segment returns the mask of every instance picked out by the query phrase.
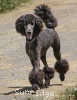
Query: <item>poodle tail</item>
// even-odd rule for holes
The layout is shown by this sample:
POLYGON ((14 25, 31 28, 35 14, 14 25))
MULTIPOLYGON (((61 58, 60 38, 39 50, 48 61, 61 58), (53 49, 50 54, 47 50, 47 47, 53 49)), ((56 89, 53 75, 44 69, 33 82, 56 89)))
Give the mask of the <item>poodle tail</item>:
POLYGON ((58 24, 57 20, 54 16, 51 10, 48 6, 49 5, 41 4, 34 9, 36 15, 38 15, 41 19, 42 17, 42 19, 44 22, 47 28, 53 28, 53 29, 58 26, 58 24))

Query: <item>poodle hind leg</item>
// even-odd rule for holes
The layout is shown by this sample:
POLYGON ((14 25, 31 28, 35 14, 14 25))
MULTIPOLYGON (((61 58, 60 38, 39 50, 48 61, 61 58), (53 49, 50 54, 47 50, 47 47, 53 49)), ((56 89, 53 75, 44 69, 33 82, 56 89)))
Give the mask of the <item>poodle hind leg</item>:
POLYGON ((57 38, 54 42, 53 46, 52 46, 54 54, 55 57, 57 61, 56 62, 54 67, 55 69, 59 74, 60 80, 63 81, 64 81, 65 77, 65 73, 69 70, 69 65, 67 60, 61 58, 60 47, 60 41, 57 35, 57 38))
POLYGON ((41 59, 44 65, 43 72, 44 70, 44 78, 45 80, 44 87, 48 87, 46 86, 50 85, 50 78, 51 80, 54 76, 54 69, 49 67, 48 66, 46 59, 46 52, 45 55, 42 56, 41 59))

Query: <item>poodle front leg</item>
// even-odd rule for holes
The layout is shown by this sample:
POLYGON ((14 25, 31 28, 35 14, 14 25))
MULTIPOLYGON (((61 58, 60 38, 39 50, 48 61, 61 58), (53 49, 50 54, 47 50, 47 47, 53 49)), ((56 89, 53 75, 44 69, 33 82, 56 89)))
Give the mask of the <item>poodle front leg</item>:
POLYGON ((39 55, 35 55, 34 64, 34 69, 36 72, 39 71, 40 65, 40 56, 39 55))
POLYGON ((32 88, 35 92, 38 88, 39 86, 40 89, 44 87, 43 86, 44 72, 43 71, 39 69, 40 65, 40 52, 36 51, 34 51, 34 58, 35 59, 31 60, 32 66, 33 64, 33 69, 30 74, 29 76, 29 80, 32 85, 32 88))
POLYGON ((33 67, 34 72, 35 71, 39 71, 40 63, 40 57, 36 57, 32 59, 30 59, 30 60, 33 67))
POLYGON ((46 53, 42 56, 41 57, 41 61, 43 62, 44 66, 44 67, 48 66, 46 59, 46 53))
POLYGON ((50 85, 50 78, 51 80, 54 76, 54 72, 55 72, 53 68, 48 67, 48 65, 46 59, 46 54, 42 56, 41 55, 41 59, 44 65, 43 72, 44 70, 44 78, 45 80, 44 87, 48 87, 46 86, 50 85))
POLYGON ((30 59, 32 66, 33 66, 33 70, 35 70, 34 61, 34 59, 30 59))

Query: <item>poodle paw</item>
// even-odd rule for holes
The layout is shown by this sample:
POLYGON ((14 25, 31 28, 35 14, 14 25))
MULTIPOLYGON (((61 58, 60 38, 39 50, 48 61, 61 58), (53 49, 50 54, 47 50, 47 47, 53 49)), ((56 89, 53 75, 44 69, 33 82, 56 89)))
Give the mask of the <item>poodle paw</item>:
POLYGON ((65 74, 61 73, 60 74, 59 76, 61 81, 64 81, 65 79, 65 74))
POLYGON ((54 76, 54 72, 55 73, 54 69, 47 66, 48 67, 45 67, 43 68, 45 81, 44 85, 47 87, 49 84, 50 86, 50 78, 51 80, 54 76))
POLYGON ((64 59, 60 62, 62 63, 56 62, 54 67, 55 69, 59 74, 60 80, 63 81, 64 81, 66 72, 69 70, 69 65, 67 61, 67 60, 64 59))
POLYGON ((39 87, 37 84, 33 84, 32 86, 32 90, 35 91, 37 91, 39 87))
POLYGON ((32 87, 33 91, 34 90, 38 89, 38 86, 40 88, 44 87, 43 86, 44 72, 41 70, 40 70, 37 72, 36 73, 33 69, 30 73, 29 78, 29 82, 31 83, 32 87))
POLYGON ((44 87, 45 88, 47 88, 50 84, 50 79, 46 79, 48 80, 45 80, 44 87))

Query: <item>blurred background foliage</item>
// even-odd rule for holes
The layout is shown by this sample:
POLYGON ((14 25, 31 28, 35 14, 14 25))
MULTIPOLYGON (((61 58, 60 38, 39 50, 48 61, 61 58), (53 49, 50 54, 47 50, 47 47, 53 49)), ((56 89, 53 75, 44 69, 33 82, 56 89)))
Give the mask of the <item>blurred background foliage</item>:
POLYGON ((22 4, 22 3, 26 3, 30 1, 31 0, 0 0, 0 13, 6 12, 16 8, 18 6, 22 4))

